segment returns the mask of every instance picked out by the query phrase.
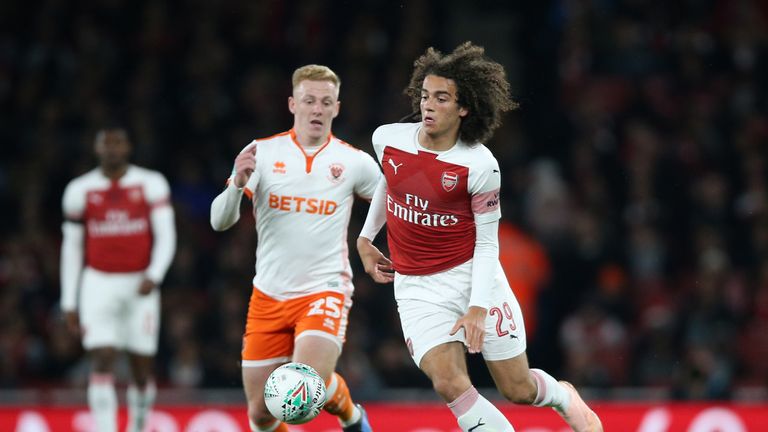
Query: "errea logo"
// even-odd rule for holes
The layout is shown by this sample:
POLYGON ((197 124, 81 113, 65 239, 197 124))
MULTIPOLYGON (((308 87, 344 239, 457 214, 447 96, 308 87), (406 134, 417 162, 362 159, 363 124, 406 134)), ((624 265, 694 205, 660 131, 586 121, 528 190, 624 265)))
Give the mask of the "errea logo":
POLYGON ((286 166, 284 162, 280 161, 276 161, 273 165, 273 173, 285 174, 286 172, 286 166))

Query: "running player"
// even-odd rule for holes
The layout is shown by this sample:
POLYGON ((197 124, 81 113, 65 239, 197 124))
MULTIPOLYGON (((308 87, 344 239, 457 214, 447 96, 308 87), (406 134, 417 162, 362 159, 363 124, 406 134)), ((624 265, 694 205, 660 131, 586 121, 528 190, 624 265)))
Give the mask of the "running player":
POLYGON ((502 66, 485 57, 483 48, 466 42, 446 56, 430 47, 416 62, 407 92, 422 118, 419 123, 400 123, 381 126, 373 134, 373 145, 384 172, 357 245, 367 272, 379 283, 394 281, 396 298, 406 344, 415 362, 430 379, 436 391, 448 404, 463 431, 513 431, 513 427, 497 408, 477 392, 468 377, 465 352, 482 354, 499 391, 513 403, 553 407, 576 432, 602 431, 600 420, 569 383, 556 380, 541 369, 529 369, 525 353, 526 337, 520 307, 505 277, 498 258, 498 237, 500 174, 497 160, 483 144, 500 124, 502 113, 517 107, 509 96, 509 86, 502 66), (391 263, 371 242, 386 221, 391 263))
POLYGON ((370 431, 371 427, 362 407, 353 403, 344 379, 334 371, 343 345, 353 290, 347 243, 348 224, 355 195, 370 200, 380 177, 380 170, 373 157, 331 135, 332 120, 339 114, 339 77, 326 66, 308 65, 294 71, 292 96, 288 98, 288 108, 294 116, 293 128, 288 131, 249 143, 236 158, 226 189, 213 201, 211 208, 211 226, 218 231, 229 229, 239 220, 241 198, 244 193, 253 204, 258 238, 256 269, 243 342, 242 357, 243 384, 248 402, 248 413, 253 431, 288 431, 288 427, 271 416, 264 403, 263 389, 267 376, 280 365, 290 361, 302 362, 315 368, 326 382, 328 399, 323 409, 338 417, 344 431, 370 431))
POLYGON ((69 182, 63 196, 63 241, 61 251, 61 306, 69 328, 82 336, 83 345, 89 354, 92 366, 88 387, 88 403, 98 431, 117 432, 117 400, 113 372, 118 350, 126 350, 129 356, 132 378, 127 391, 129 421, 127 431, 141 432, 156 393, 153 375, 154 357, 157 351, 160 315, 160 293, 158 287, 173 260, 176 244, 175 224, 168 183, 162 174, 128 163, 131 145, 125 130, 120 127, 108 127, 98 132, 95 141, 95 150, 100 166, 69 182))

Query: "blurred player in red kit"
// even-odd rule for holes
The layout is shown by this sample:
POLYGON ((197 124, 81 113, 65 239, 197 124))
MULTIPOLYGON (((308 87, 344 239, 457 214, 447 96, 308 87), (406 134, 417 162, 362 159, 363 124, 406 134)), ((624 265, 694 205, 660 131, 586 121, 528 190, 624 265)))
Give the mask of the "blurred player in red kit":
POLYGON ((281 364, 294 360, 312 366, 326 381, 328 399, 323 409, 337 417, 345 432, 371 432, 371 427, 363 407, 354 404, 344 379, 334 371, 344 342, 353 290, 347 243, 348 224, 355 195, 370 200, 381 175, 379 167, 371 156, 335 137, 331 131, 332 120, 338 115, 340 80, 330 68, 319 65, 307 65, 297 69, 292 76, 292 96, 288 98, 288 108, 295 118, 292 129, 265 139, 255 140, 246 146, 236 158, 225 189, 211 204, 211 226, 218 231, 229 229, 239 220, 242 195, 246 196, 253 205, 258 239, 256 267, 242 350, 242 373, 252 431, 288 432, 287 426, 274 418, 266 408, 263 391, 267 376, 281 364))
POLYGON ((422 116, 419 123, 398 123, 381 126, 373 134, 373 145, 384 174, 375 194, 363 229, 356 243, 366 270, 377 282, 394 282, 395 296, 406 342, 414 361, 430 379, 436 392, 447 402, 463 431, 514 431, 513 427, 495 406, 478 393, 468 377, 465 352, 482 354, 499 391, 512 402, 554 408, 576 432, 602 431, 600 420, 569 383, 555 379, 543 370, 529 368, 526 353, 526 336, 520 307, 499 263, 498 229, 500 216, 500 172, 497 160, 484 144, 500 124, 502 113, 517 107, 509 96, 509 86, 502 66, 486 57, 483 48, 466 42, 446 56, 430 47, 417 61, 406 93, 422 116), (371 243, 385 222, 387 226, 391 262, 371 243))
POLYGON ((127 393, 129 417, 127 432, 142 432, 156 392, 153 376, 154 357, 157 351, 160 319, 160 296, 159 287, 173 259, 176 246, 175 223, 168 182, 161 173, 129 164, 131 145, 126 130, 121 127, 107 127, 98 132, 95 139, 95 152, 99 161, 98 167, 74 179, 67 185, 63 197, 63 241, 61 251, 61 307, 69 328, 80 335, 91 360, 91 373, 88 386, 88 401, 98 432, 117 432, 117 399, 113 371, 119 350, 128 352, 132 378, 127 393))

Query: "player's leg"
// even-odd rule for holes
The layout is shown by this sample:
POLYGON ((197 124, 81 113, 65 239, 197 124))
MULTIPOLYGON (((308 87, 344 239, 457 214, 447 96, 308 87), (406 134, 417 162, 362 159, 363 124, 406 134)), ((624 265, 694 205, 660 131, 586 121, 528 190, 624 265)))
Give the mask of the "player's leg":
POLYGON ((91 373, 89 379, 87 393, 88 404, 96 425, 97 430, 107 432, 117 432, 117 418, 118 400, 115 388, 114 371, 118 350, 121 346, 119 329, 122 324, 121 303, 122 299, 120 290, 124 281, 121 277, 86 268, 83 273, 80 297, 80 320, 83 330, 83 346, 87 350, 91 364, 91 373))
POLYGON ((92 366, 89 378, 87 392, 88 404, 98 431, 117 432, 117 418, 118 400, 115 387, 114 372, 113 372, 118 352, 114 347, 102 347, 89 350, 89 355, 92 366))
POLYGON ((288 432, 288 427, 283 423, 274 418, 268 410, 264 401, 264 386, 269 375, 273 371, 288 360, 280 360, 270 363, 268 362, 261 366, 243 366, 242 371, 243 384, 248 406, 248 414, 250 427, 253 432, 288 432))
POLYGON ((501 394, 507 399, 518 404, 553 407, 575 431, 582 432, 602 431, 599 419, 586 405, 570 384, 559 382, 543 370, 529 368, 525 352, 526 346, 526 336, 522 314, 518 303, 501 270, 497 276, 497 286, 493 293, 493 297, 486 323, 486 336, 483 349, 483 355, 489 370, 501 394))
POLYGON ((254 287, 250 301, 241 355, 242 361, 242 373, 243 385, 247 401, 247 410, 250 427, 253 432, 288 432, 288 426, 273 417, 267 409, 264 399, 264 385, 270 373, 281 365, 290 361, 293 350, 293 337, 290 324, 286 319, 283 303, 272 299, 254 287))
POLYGON ((507 432, 514 431, 513 427, 500 411, 477 391, 471 383, 467 370, 464 346, 461 342, 454 341, 438 345, 431 349, 421 358, 420 367, 430 379, 436 392, 447 402, 449 407, 456 417, 459 425, 463 431, 481 431, 486 429, 507 432))
POLYGON ((512 359, 496 361, 487 361, 488 368, 499 390, 505 398, 516 404, 523 404, 541 407, 552 407, 559 413, 573 430, 579 432, 598 432, 603 430, 599 418, 585 403, 570 383, 563 381, 559 382, 545 371, 538 369, 529 369, 526 355, 523 353, 512 359))
POLYGON ((143 432, 148 418, 155 401, 156 393, 156 387, 154 379, 154 356, 150 356, 130 353, 129 358, 133 380, 128 386, 126 396, 128 411, 128 425, 126 429, 127 432, 143 432))
POLYGON ((319 373, 326 383, 327 398, 323 409, 336 416, 345 432, 370 432, 371 428, 364 409, 353 402, 347 384, 341 375, 335 372, 336 364, 343 345, 347 325, 348 313, 352 303, 347 296, 334 292, 326 292, 287 302, 296 320, 296 336, 293 360, 310 365, 319 373))
POLYGON ((127 389, 126 399, 128 408, 128 419, 127 432, 142 432, 144 429, 155 400, 156 392, 154 377, 154 357, 157 351, 159 336, 160 308, 160 293, 157 289, 147 295, 142 296, 137 294, 128 301, 126 309, 126 348, 128 352, 132 378, 127 389))

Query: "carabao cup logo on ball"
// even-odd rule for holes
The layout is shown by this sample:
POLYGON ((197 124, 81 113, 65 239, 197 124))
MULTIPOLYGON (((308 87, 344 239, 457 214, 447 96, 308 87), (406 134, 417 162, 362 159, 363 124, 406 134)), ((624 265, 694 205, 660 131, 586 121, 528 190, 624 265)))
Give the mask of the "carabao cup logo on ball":
POLYGON ((313 368, 303 363, 291 362, 279 367, 269 375, 264 388, 264 396, 266 405, 271 414, 280 421, 290 424, 300 424, 308 422, 318 415, 326 400, 326 388, 323 380, 313 368))

